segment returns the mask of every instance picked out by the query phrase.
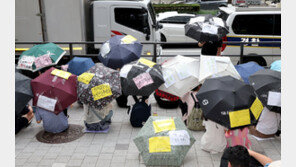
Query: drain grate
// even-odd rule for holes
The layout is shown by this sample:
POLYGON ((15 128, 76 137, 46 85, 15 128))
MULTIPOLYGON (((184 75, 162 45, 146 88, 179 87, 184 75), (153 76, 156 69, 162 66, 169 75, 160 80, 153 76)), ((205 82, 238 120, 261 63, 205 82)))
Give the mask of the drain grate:
POLYGON ((46 143, 56 144, 61 143, 65 143, 73 141, 83 136, 84 135, 83 130, 84 127, 80 125, 69 124, 69 128, 65 131, 60 133, 55 134, 53 133, 46 132, 43 130, 36 134, 36 138, 39 142, 46 143))

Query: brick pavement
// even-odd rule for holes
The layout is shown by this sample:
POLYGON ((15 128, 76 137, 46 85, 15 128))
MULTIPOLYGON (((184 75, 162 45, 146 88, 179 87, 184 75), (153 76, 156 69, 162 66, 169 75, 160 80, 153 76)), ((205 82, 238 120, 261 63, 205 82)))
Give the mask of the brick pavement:
MULTIPOLYGON (((113 105, 114 116, 113 115, 109 133, 105 134, 92 134, 88 133, 76 140, 68 143, 60 144, 47 144, 38 142, 35 136, 39 131, 43 129, 41 124, 36 124, 35 117, 30 126, 24 129, 15 136, 15 165, 18 167, 46 167, 66 167, 78 166, 87 167, 145 167, 143 162, 135 145, 132 140, 136 136, 140 129, 132 127, 129 122, 129 118, 126 112, 126 109, 118 108, 116 103, 114 100, 113 105)), ((196 141, 192 148, 189 151, 183 162, 182 167, 219 167, 220 161, 221 153, 212 155, 200 149, 200 139, 204 132, 200 132, 192 131, 196 141)), ((250 136, 251 139, 256 149, 274 160, 278 160, 281 159, 281 138, 276 138, 272 140, 257 141, 250 136)), ((69 124, 78 124, 83 125, 83 108, 79 107, 79 105, 75 103, 68 113, 70 115, 69 120, 69 124)), ((153 112, 157 112, 158 116, 174 116, 181 117, 181 113, 179 109, 162 109, 158 107, 154 99, 151 102, 153 112)))

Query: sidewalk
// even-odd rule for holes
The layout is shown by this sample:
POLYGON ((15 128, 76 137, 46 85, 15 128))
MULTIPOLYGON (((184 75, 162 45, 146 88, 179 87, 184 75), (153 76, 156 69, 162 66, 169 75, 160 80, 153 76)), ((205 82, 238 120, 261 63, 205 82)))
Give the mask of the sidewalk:
MULTIPOLYGON (((139 157, 139 153, 133 141, 133 139, 137 134, 141 128, 134 128, 130 125, 129 118, 127 114, 127 109, 119 108, 114 100, 112 104, 114 113, 109 133, 105 134, 95 134, 87 133, 82 137, 72 142, 61 144, 47 144, 38 142, 35 136, 39 131, 43 129, 42 124, 36 124, 35 117, 30 126, 22 130, 15 137, 15 165, 19 167, 39 167, 48 166, 61 167, 65 166, 70 167, 74 166, 93 167, 145 167, 144 163, 139 157)), ((196 141, 192 148, 189 151, 184 160, 182 167, 219 167, 222 153, 212 155, 200 149, 200 139, 204 132, 200 132, 192 131, 196 141)), ((250 136, 250 138, 256 151, 259 151, 268 156, 273 160, 277 160, 281 159, 281 139, 277 138, 272 140, 258 141, 250 136)), ((69 124, 78 124, 83 125, 83 108, 79 107, 76 103, 68 111, 69 117, 69 124)), ((154 100, 151 102, 152 108, 152 112, 156 112, 160 116, 172 116, 181 117, 181 113, 180 109, 160 109, 154 100)))

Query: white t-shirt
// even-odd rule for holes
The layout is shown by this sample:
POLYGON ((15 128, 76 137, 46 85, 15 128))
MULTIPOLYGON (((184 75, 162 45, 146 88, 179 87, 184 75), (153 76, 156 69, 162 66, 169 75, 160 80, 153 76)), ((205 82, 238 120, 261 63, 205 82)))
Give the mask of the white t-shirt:
POLYGON ((223 152, 226 147, 227 143, 225 136, 225 132, 224 129, 226 128, 210 120, 207 121, 203 120, 203 123, 206 129, 206 131, 202 137, 201 140, 201 149, 212 153, 223 152))
POLYGON ((268 135, 275 134, 277 131, 279 127, 279 125, 281 118, 281 114, 269 111, 265 106, 258 121, 256 128, 256 130, 263 134, 268 135))

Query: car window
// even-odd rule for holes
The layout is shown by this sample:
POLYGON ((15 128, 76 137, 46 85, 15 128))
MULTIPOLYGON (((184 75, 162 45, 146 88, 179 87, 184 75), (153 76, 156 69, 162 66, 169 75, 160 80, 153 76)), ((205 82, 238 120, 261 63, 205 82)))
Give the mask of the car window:
POLYGON ((274 26, 275 24, 274 31, 274 35, 282 36, 281 35, 281 16, 282 15, 278 14, 276 15, 275 16, 275 22, 274 26))
POLYGON ((127 8, 115 8, 115 22, 117 23, 133 29, 137 30, 141 32, 144 32, 145 25, 149 25, 148 22, 148 20, 147 19, 145 24, 143 21, 143 14, 147 14, 147 11, 143 9, 127 8))
POLYGON ((189 22, 190 19, 194 17, 195 16, 171 16, 173 17, 169 17, 164 19, 159 22, 162 23, 167 23, 182 24, 187 24, 185 23, 189 22))
POLYGON ((274 15, 270 14, 265 14, 267 15, 237 15, 234 19, 232 26, 232 28, 235 34, 257 35, 273 35, 273 29, 274 15))

